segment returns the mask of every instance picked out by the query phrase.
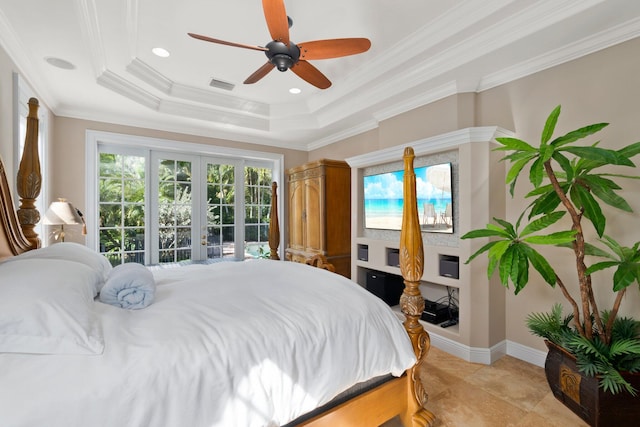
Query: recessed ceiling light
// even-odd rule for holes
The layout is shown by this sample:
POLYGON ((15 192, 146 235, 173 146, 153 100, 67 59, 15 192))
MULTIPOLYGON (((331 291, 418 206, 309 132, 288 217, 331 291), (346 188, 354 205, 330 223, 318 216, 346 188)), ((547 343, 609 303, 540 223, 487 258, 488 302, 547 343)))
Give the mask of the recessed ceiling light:
POLYGON ((70 70, 76 69, 75 65, 70 62, 60 58, 54 57, 44 57, 45 61, 51 65, 61 69, 70 70))
POLYGON ((170 56, 170 54, 166 49, 158 47, 154 48, 153 47, 152 51, 156 56, 160 57, 165 58, 170 56))
POLYGON ((294 87, 294 88, 289 89, 289 92, 292 94, 299 94, 301 93, 301 89, 297 88, 294 87))

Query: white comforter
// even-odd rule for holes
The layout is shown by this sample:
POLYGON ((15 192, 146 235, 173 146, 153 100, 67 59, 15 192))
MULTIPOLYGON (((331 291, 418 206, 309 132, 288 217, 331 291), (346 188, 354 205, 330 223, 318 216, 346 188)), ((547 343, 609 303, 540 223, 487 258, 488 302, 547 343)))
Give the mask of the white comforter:
POLYGON ((0 354, 0 425, 7 427, 54 427, 145 426, 190 427, 275 426, 286 423, 324 403, 355 383, 386 373, 400 374, 416 362, 409 339, 394 313, 383 303, 356 284, 337 275, 296 263, 257 260, 192 266, 154 271, 157 287, 155 303, 143 310, 129 311, 96 302, 95 308, 103 329, 105 352, 101 355, 44 355, 0 354))

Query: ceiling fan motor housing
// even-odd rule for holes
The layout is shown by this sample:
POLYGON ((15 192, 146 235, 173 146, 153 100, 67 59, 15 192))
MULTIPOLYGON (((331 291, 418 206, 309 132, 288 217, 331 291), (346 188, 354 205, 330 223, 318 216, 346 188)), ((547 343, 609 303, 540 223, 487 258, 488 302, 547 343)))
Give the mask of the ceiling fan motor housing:
POLYGON ((300 50, 296 44, 290 41, 289 46, 282 42, 274 40, 270 42, 266 45, 267 50, 265 54, 269 60, 279 71, 283 72, 289 69, 299 61, 300 54, 300 50))

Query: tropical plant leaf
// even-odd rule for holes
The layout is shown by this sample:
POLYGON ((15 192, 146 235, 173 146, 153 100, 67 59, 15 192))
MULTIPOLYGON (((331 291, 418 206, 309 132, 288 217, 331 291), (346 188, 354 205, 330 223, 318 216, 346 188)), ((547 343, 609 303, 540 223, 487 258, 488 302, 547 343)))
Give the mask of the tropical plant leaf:
POLYGON ((636 142, 628 145, 618 150, 618 152, 628 158, 630 158, 638 154, 640 154, 640 142, 636 142))
POLYGON ((513 225, 507 221, 493 216, 493 220, 502 226, 507 233, 508 233, 510 237, 516 237, 517 234, 515 229, 513 225))
POLYGON ((508 233, 505 233, 504 230, 494 230, 486 228, 484 229, 478 229, 470 231, 461 236, 461 239, 477 238, 484 237, 508 237, 508 233))
POLYGON ((552 212, 560 205, 561 201, 558 195, 555 191, 549 191, 549 192, 541 196, 533 202, 532 208, 529 215, 529 219, 530 219, 538 215, 545 214, 552 212))
POLYGON ((556 125, 561 111, 561 106, 559 105, 554 108, 554 109, 550 114, 547 119, 545 123, 541 137, 541 144, 546 144, 551 138, 555 130, 556 125))
POLYGON ((515 234, 515 233, 512 227, 508 228, 502 228, 497 225, 489 223, 488 225, 487 223, 486 229, 489 230, 497 232, 501 236, 505 238, 512 238, 515 234))
POLYGON ((552 245, 557 245, 565 243, 573 242, 575 239, 576 230, 569 230, 567 231, 562 231, 553 233, 546 235, 541 235, 529 236, 522 239, 522 241, 533 244, 552 245))
POLYGON ((529 158, 525 158, 515 162, 512 166, 507 173, 505 180, 506 184, 516 181, 521 171, 524 167, 531 159, 529 158))
POLYGON ((514 151, 511 153, 506 155, 499 160, 502 161, 506 161, 515 162, 526 158, 527 159, 531 159, 537 156, 539 152, 535 151, 533 152, 527 151, 514 151))
MULTIPOLYGON (((613 259, 615 258, 612 255, 605 251, 592 244, 585 242, 585 255, 595 256, 608 258, 613 259)), ((574 249, 572 245, 568 246, 572 249, 574 249)))
POLYGON ((620 209, 627 212, 632 212, 632 209, 625 199, 615 193, 614 190, 621 188, 616 184, 613 181, 593 175, 582 176, 581 178, 588 186, 593 194, 601 200, 609 205, 620 209))
POLYGON ((619 264, 618 268, 615 272, 613 278, 613 289, 615 293, 627 287, 637 280, 640 284, 640 271, 637 265, 626 262, 623 263, 619 264))
POLYGON ((545 176, 544 164, 542 158, 538 157, 532 164, 530 168, 529 175, 529 179, 533 186, 537 188, 541 184, 543 179, 546 175, 545 176))
POLYGON ((598 132, 608 125, 608 123, 599 123, 586 126, 570 132, 562 136, 557 138, 549 144, 552 145, 557 149, 560 147, 572 142, 579 140, 598 132))
POLYGON ((554 147, 550 145, 542 145, 540 149, 540 158, 543 164, 550 160, 553 156, 554 152, 554 147))
POLYGON ((532 196, 537 196, 548 193, 549 192, 553 192, 555 191, 552 184, 546 184, 533 189, 525 195, 525 198, 534 197, 532 196))
POLYGON ((489 250, 493 246, 498 243, 500 242, 498 241, 493 241, 486 244, 468 258, 465 264, 468 264, 479 255, 489 250))
POLYGON ((600 239, 600 241, 610 248, 619 258, 621 260, 623 260, 625 256, 623 248, 616 240, 607 235, 604 235, 602 239, 600 239))
MULTIPOLYGON (((585 255, 604 257, 609 258, 615 260, 615 258, 609 253, 589 243, 585 242, 585 255)), ((573 250, 574 248, 573 242, 565 243, 556 245, 556 246, 565 248, 573 250)))
POLYGON ((556 273, 548 262, 543 256, 530 246, 526 245, 522 245, 522 250, 523 250, 532 266, 536 269, 547 283, 553 287, 555 287, 556 283, 556 273))
POLYGON ((595 185, 599 187, 606 188, 613 190, 619 190, 622 188, 612 180, 604 177, 606 175, 600 174, 581 174, 580 179, 587 182, 591 185, 595 185))
POLYGON ((525 287, 528 282, 529 260, 521 248, 525 245, 520 244, 511 245, 514 247, 514 254, 511 272, 510 276, 515 288, 515 293, 516 295, 525 287))
POLYGON ((566 181, 572 181, 574 174, 574 170, 571 163, 569 159, 562 154, 562 153, 558 151, 554 151, 552 158, 558 163, 564 172, 566 176, 566 181))
POLYGON ((624 339, 613 342, 610 347, 609 352, 610 357, 616 357, 624 355, 636 355, 640 356, 640 341, 636 339, 624 339))
POLYGON ((514 246, 509 246, 502 256, 499 263, 498 269, 500 280, 503 286, 508 287, 509 279, 511 272, 514 260, 514 255, 515 251, 514 246))
POLYGON ((487 277, 490 278, 493 274, 503 255, 509 247, 512 241, 504 240, 496 243, 489 251, 488 256, 490 261, 487 270, 487 277))
POLYGON ((520 234, 521 237, 526 236, 537 231, 544 229, 555 223, 563 217, 567 213, 564 211, 557 211, 543 216, 529 223, 523 230, 520 234))
POLYGON ((575 155, 584 159, 602 162, 605 164, 610 164, 628 166, 634 166, 634 164, 625 156, 615 151, 596 147, 575 147, 572 146, 568 147, 564 147, 560 150, 570 152, 575 155))
POLYGON ((522 151, 537 152, 538 150, 525 141, 516 138, 506 137, 499 137, 495 140, 503 145, 494 149, 494 151, 511 151, 509 150, 522 151))
POLYGON ((605 262, 600 262, 589 266, 585 272, 586 275, 590 275, 594 273, 595 272, 603 270, 612 267, 616 266, 620 263, 616 261, 603 261, 605 262))
POLYGON ((592 195, 582 186, 574 186, 573 188, 574 192, 572 194, 574 198, 574 203, 583 209, 585 217, 591 221, 599 237, 602 237, 606 224, 606 220, 599 205, 592 195))

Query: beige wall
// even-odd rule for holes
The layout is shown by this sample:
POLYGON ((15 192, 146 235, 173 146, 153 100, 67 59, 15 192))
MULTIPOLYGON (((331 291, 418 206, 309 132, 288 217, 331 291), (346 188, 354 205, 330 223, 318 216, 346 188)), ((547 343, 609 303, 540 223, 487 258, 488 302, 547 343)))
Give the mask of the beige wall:
MULTIPOLYGON (((284 165, 285 169, 299 165, 307 161, 307 153, 299 150, 289 150, 246 143, 146 129, 63 117, 56 117, 53 135, 51 141, 49 153, 52 168, 55 172, 49 183, 51 199, 59 197, 67 198, 80 210, 86 210, 85 201, 85 153, 86 131, 91 130, 117 133, 162 139, 240 149, 282 154, 284 155, 284 165)), ((286 186, 282 182, 279 193, 282 198, 286 212, 287 207, 286 186)), ((71 239, 83 243, 83 237, 77 234, 71 236, 71 239)), ((283 239, 287 239, 287 230, 281 230, 283 239)))
MULTIPOLYGON (((537 142, 547 115, 558 104, 563 105, 558 126, 558 135, 591 123, 607 122, 611 125, 588 141, 593 142, 601 140, 601 147, 614 149, 640 140, 640 85, 637 80, 640 73, 640 58, 637 54, 640 48, 640 38, 594 54, 479 94, 478 110, 483 120, 513 120, 512 128, 521 139, 537 142), (509 112, 503 106, 509 106, 509 112)), ((533 347, 544 349, 539 339, 531 336, 523 325, 526 314, 532 311, 547 311, 554 301, 560 301, 567 307, 558 290, 543 284, 537 275, 531 278, 533 283, 517 296, 509 293, 507 299, 507 335, 508 339, 533 347)), ((635 212, 627 213, 608 207, 603 208, 609 219, 606 232, 624 244, 630 245, 640 239, 640 234, 636 231, 640 225, 640 180, 618 180, 625 190, 621 194, 630 204, 635 212)), ((572 268, 573 260, 567 250, 550 249, 546 252, 553 255, 555 270, 563 280, 575 289, 575 272, 572 268)), ((612 308, 610 276, 605 273, 599 273, 594 277, 596 292, 603 304, 599 309, 612 308)), ((508 203, 507 216, 513 221, 527 204, 521 197, 528 189, 526 180, 520 181, 514 203, 508 203)), ((622 307, 622 313, 640 315, 640 295, 636 285, 628 293, 622 307)), ((638 175, 638 170, 623 171, 619 167, 616 171, 638 175)), ((640 165, 640 158, 636 157, 635 163, 640 165)))
MULTIPOLYGON (((378 129, 310 152, 310 159, 328 157, 339 159, 413 141, 470 126, 498 126, 514 131, 519 138, 534 142, 538 141, 547 116, 556 105, 562 104, 562 111, 556 135, 593 123, 608 122, 612 124, 588 142, 602 141, 601 146, 613 149, 640 140, 640 55, 640 39, 636 39, 591 55, 477 94, 459 94, 381 122, 378 129)), ((506 332, 506 339, 541 350, 545 349, 541 340, 530 335, 525 325, 526 315, 533 311, 547 311, 556 300, 566 305, 559 290, 544 284, 536 273, 532 273, 529 286, 516 297, 510 290, 506 298, 506 322, 490 320, 492 329, 505 327, 505 331, 488 331, 487 335, 496 337, 506 332)), ((635 210, 632 214, 605 207, 610 219, 606 232, 628 245, 640 239, 640 180, 622 180, 624 190, 621 194, 635 210)), ((573 262, 568 250, 549 249, 545 251, 558 261, 554 266, 561 277, 575 288, 575 272, 571 269, 573 262)), ((528 202, 521 199, 528 190, 526 176, 519 183, 514 201, 507 193, 506 219, 515 221, 528 202)), ((626 296, 622 310, 626 314, 640 315, 640 293, 635 285, 626 296)), ((602 296, 603 308, 611 308, 610 281, 605 274, 598 274, 594 279, 603 281, 596 291, 602 296)), ((494 290, 494 298, 502 298, 502 293, 494 290)), ((495 279, 491 285, 500 287, 495 279)), ((637 168, 630 173, 638 176, 637 168)), ((498 202, 503 195, 496 194, 498 202)), ((504 186, 499 191, 507 192, 504 186)))
POLYGON ((307 153, 299 150, 289 150, 261 145, 236 142, 232 141, 146 129, 63 117, 55 117, 55 128, 49 153, 56 172, 50 184, 52 197, 66 197, 81 209, 85 206, 85 153, 86 131, 91 130, 118 133, 178 141, 265 152, 283 154, 285 169, 299 165, 307 161, 307 153))

